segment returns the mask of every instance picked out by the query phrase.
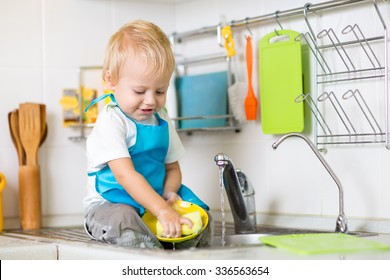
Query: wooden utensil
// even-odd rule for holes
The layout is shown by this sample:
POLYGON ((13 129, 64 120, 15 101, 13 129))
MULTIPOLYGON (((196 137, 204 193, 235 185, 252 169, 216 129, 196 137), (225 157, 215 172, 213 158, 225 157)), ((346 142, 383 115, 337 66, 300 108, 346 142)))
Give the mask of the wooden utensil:
POLYGON ((40 147, 46 139, 48 131, 47 127, 46 118, 46 108, 45 104, 40 104, 40 116, 41 130, 40 147))
POLYGON ((43 104, 39 104, 40 116, 41 132, 41 138, 42 138, 45 132, 46 126, 46 106, 43 104))
POLYGON ((42 135, 40 141, 40 147, 46 139, 47 138, 48 130, 47 124, 45 124, 45 127, 42 135))
POLYGON ((26 153, 26 165, 38 165, 38 150, 41 139, 42 134, 41 127, 41 112, 39 104, 29 103, 24 103, 19 105, 19 129, 21 142, 26 153))
POLYGON ((26 161, 26 157, 25 152, 22 145, 19 132, 19 120, 18 111, 17 109, 8 113, 8 119, 10 130, 11 137, 17 152, 18 157, 19 165, 24 165, 26 161))
POLYGON ((19 167, 19 195, 20 217, 20 222, 23 229, 39 229, 41 226, 41 198, 40 177, 40 173, 39 166, 35 165, 23 165, 19 167))

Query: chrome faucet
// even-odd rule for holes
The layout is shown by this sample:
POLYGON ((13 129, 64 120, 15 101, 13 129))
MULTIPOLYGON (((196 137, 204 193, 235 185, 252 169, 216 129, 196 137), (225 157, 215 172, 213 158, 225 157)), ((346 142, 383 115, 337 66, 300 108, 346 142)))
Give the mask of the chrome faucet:
POLYGON ((281 143, 286 139, 290 137, 298 137, 304 140, 310 147, 325 168, 338 186, 339 196, 339 214, 336 222, 336 226, 335 231, 341 233, 348 233, 347 221, 344 212, 344 204, 343 189, 340 181, 331 168, 311 141, 310 139, 303 135, 298 133, 290 133, 283 136, 272 145, 272 148, 276 150, 281 143))
POLYGON ((251 184, 247 179, 246 175, 242 171, 235 168, 232 161, 227 155, 220 153, 215 156, 214 159, 220 170, 221 181, 225 189, 229 202, 233 216, 235 229, 235 232, 239 234, 256 232, 256 215, 254 190, 251 184))

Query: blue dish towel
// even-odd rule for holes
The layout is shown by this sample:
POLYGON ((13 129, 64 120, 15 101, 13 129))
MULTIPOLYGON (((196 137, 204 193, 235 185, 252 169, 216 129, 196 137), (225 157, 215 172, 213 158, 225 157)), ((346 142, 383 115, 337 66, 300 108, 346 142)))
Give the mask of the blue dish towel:
MULTIPOLYGON (((179 113, 180 117, 215 116, 216 115, 226 115, 228 110, 228 105, 227 96, 228 88, 227 71, 219 72, 198 75, 194 75, 177 77, 175 83, 179 101, 179 113)), ((196 128, 211 127, 226 126, 226 118, 218 119, 204 119, 184 120, 180 121, 180 128, 196 128)))

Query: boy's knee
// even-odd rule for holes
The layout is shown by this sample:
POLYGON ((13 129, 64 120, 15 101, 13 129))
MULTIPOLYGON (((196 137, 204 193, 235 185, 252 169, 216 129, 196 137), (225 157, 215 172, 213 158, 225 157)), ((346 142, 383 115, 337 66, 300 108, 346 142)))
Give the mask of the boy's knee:
POLYGON ((143 233, 138 232, 131 230, 126 230, 122 232, 120 237, 112 240, 111 241, 110 243, 117 245, 126 247, 141 248, 163 248, 160 242, 155 238, 149 236, 143 233))

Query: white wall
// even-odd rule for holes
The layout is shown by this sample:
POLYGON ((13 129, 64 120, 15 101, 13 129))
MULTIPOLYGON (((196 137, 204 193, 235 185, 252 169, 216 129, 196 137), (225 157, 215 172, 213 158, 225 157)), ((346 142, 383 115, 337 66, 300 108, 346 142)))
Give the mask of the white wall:
MULTIPOLYGON (((41 102, 47 104, 49 135, 39 154, 41 169, 44 224, 48 226, 82 224, 82 202, 85 192, 85 165, 84 142, 71 142, 68 137, 78 135, 79 131, 62 127, 62 116, 59 102, 63 88, 78 87, 78 66, 101 65, 104 47, 110 34, 128 20, 142 18, 153 21, 159 25, 168 33, 186 31, 218 24, 222 14, 230 21, 253 17, 303 6, 307 2, 302 0, 286 1, 220 0, 167 1, 77 0, 0 0, 0 61, 0 80, 2 87, 0 110, 3 116, 0 120, 3 135, 0 139, 0 171, 7 176, 7 185, 3 195, 5 227, 18 227, 18 197, 17 160, 16 153, 9 136, 6 114, 24 101, 41 102)), ((196 132, 191 136, 180 134, 188 152, 182 163, 184 183, 193 189, 215 210, 219 209, 218 169, 213 160, 214 155, 220 152, 228 154, 239 168, 245 171, 256 189, 256 199, 259 221, 282 225, 294 218, 302 225, 310 226, 314 223, 312 218, 325 217, 325 227, 333 227, 338 208, 337 187, 306 144, 301 139, 288 139, 275 152, 271 147, 277 136, 263 135, 259 121, 244 124, 240 133, 228 132, 196 132), (274 214, 287 219, 275 218, 274 214)), ((346 214, 356 228, 374 230, 378 228, 370 221, 377 221, 382 227, 378 230, 390 232, 390 175, 386 170, 390 169, 390 153, 382 144, 366 146, 357 145, 329 147, 325 158, 332 167, 344 186, 346 214)), ((377 29, 378 24, 372 24, 373 8, 367 5, 310 17, 311 22, 318 31, 327 26, 339 31, 347 24, 359 23, 362 29, 377 29)), ((198 42, 194 40, 176 47, 179 53, 188 56, 221 50, 214 39, 198 42)), ((238 78, 246 82, 243 51, 245 29, 236 29, 234 33, 236 42, 238 78)), ((254 37, 254 55, 257 62, 257 40, 279 26, 274 21, 250 27, 254 37)), ((285 29, 293 29, 301 32, 308 31, 302 16, 279 20, 285 29)), ((387 3, 379 5, 384 18, 388 20, 390 13, 390 7, 387 3)), ((257 63, 254 63, 254 87, 257 92, 257 63)), ((379 100, 375 103, 383 123, 383 110, 379 100)), ((375 86, 374 95, 380 95, 380 86, 375 86)))
MULTIPOLYGON (((313 215, 324 217, 324 227, 329 228, 334 227, 335 218, 338 213, 338 197, 337 186, 309 148, 301 139, 288 138, 275 152, 271 146, 278 136, 262 134, 260 122, 252 122, 244 125, 241 133, 227 132, 213 133, 196 133, 192 136, 182 135, 188 152, 183 162, 184 178, 201 189, 202 196, 208 198, 213 208, 219 208, 218 170, 213 160, 215 154, 223 152, 230 156, 238 167, 245 171, 255 187, 257 208, 259 214, 259 222, 282 225, 293 224, 299 226, 310 226, 318 222, 318 218, 312 219, 313 215)), ((379 230, 389 231, 390 208, 388 202, 390 198, 389 180, 390 154, 383 144, 368 145, 330 146, 324 156, 339 178, 344 188, 345 204, 345 212, 350 221, 351 228, 369 230, 381 225, 379 230)), ((239 20, 260 15, 272 14, 277 10, 286 10, 303 7, 306 1, 230 1, 194 1, 176 7, 176 25, 181 32, 217 24, 221 15, 225 15, 228 21, 239 20), (188 16, 187 10, 194 11, 188 16), (206 2, 210 8, 206 9, 206 2)), ((368 38, 377 34, 382 35, 381 26, 372 4, 366 4, 320 13, 316 15, 309 14, 309 20, 316 34, 324 28, 332 28, 339 34, 343 28, 349 24, 358 24, 368 38)), ((383 80, 370 82, 357 82, 334 84, 321 88, 321 92, 332 90, 340 95, 349 88, 359 88, 375 114, 384 129, 385 123, 383 88, 383 80)), ((275 21, 249 26, 253 34, 255 69, 254 89, 258 92, 257 76, 258 60, 257 42, 263 36, 280 27, 275 21)), ((248 31, 244 28, 233 29, 238 57, 239 79, 246 81, 246 71, 244 59, 245 43, 244 36, 248 31)), ((208 48, 195 46, 195 39, 185 46, 178 45, 179 53, 188 56, 210 52, 214 52, 217 48, 214 37, 209 42, 213 47, 208 48)), ((283 28, 303 32, 309 31, 302 16, 280 19, 283 28)), ((366 58, 359 53, 351 53, 357 67, 362 67, 366 58)), ((383 17, 388 22, 390 9, 388 3, 379 6, 383 17)), ((360 117, 352 120, 359 130, 366 125, 365 120, 360 117)), ((331 124, 337 119, 332 113, 331 109, 327 108, 328 117, 331 124)), ((383 50, 373 44, 379 58, 383 61, 383 50)), ((312 130, 310 126, 305 129, 307 136, 312 136, 312 130)), ((343 127, 340 122, 336 129, 339 134, 343 127)), ((337 66, 336 58, 327 58, 337 66)))
POLYGON ((2 38, 0 46, 0 83, 2 84, 0 108, 1 115, 0 124, 2 135, 0 139, 0 170, 7 177, 7 185, 3 195, 4 217, 5 217, 4 228, 18 227, 19 208, 18 203, 18 169, 16 152, 10 138, 7 117, 8 112, 18 107, 21 102, 36 102, 45 103, 47 107, 48 129, 48 137, 38 153, 41 167, 42 193, 42 208, 44 219, 44 225, 65 225, 82 224, 82 200, 85 194, 86 172, 85 141, 73 142, 67 138, 79 135, 79 130, 62 127, 62 109, 59 103, 64 88, 78 88, 78 70, 80 66, 102 65, 104 47, 110 35, 126 22, 135 19, 142 18, 158 23, 168 34, 174 31, 174 9, 171 3, 151 3, 143 1, 79 0, 0 0, 0 37, 2 38))

